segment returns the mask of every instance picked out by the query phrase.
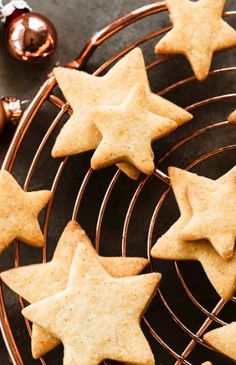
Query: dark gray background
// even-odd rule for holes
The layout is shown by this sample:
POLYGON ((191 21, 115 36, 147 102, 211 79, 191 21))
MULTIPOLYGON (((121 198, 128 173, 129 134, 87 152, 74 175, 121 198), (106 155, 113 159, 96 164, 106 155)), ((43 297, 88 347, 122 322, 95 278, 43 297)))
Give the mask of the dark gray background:
MULTIPOLYGON (((55 63, 65 64, 77 55, 91 35, 113 20, 133 9, 149 3, 151 1, 137 0, 71 0, 63 1, 59 0, 45 1, 33 0, 29 2, 33 9, 49 17, 58 29, 58 49, 53 58, 44 64, 32 65, 23 64, 11 58, 5 50, 3 27, 0 31, 1 50, 0 55, 0 95, 13 94, 22 99, 31 99, 40 86, 55 63)), ((68 201, 73 200, 77 190, 69 183, 73 181, 80 182, 88 165, 90 154, 79 157, 80 169, 74 167, 79 165, 76 158, 70 159, 61 191, 61 201, 56 212, 56 218, 51 220, 49 238, 50 247, 49 256, 52 252, 56 241, 71 212, 68 201), (63 210, 59 209, 63 205, 63 210)), ((147 234, 149 218, 164 187, 152 180, 144 192, 136 210, 136 215, 129 231, 130 255, 145 255, 143 244, 147 234)), ((231 74, 209 79, 202 83, 195 83, 180 92, 168 93, 168 98, 183 106, 211 96, 235 92, 236 79, 231 74)), ((121 36, 107 42, 96 54, 88 66, 88 70, 92 71, 117 50, 151 31, 169 23, 165 14, 148 18, 149 19, 126 29, 121 36)), ((202 314, 189 304, 181 291, 172 263, 167 266, 158 263, 157 269, 170 276, 170 280, 163 280, 162 289, 185 324, 195 331, 203 320, 202 314)), ((213 122, 224 120, 236 104, 234 99, 194 113, 194 121, 180 129, 155 147, 155 155, 164 153, 169 147, 192 131, 213 122)), ((103 228, 103 241, 113 240, 115 253, 119 254, 119 228, 122 232, 122 215, 125 211, 124 202, 129 200, 136 184, 122 177, 122 182, 114 193, 114 198, 103 228)), ((235 143, 236 129, 230 126, 231 133, 220 130, 215 134, 210 134, 208 139, 203 137, 182 149, 159 168, 165 170, 168 164, 183 166, 199 155, 217 146, 235 143)), ((92 238, 94 237, 94 225, 101 196, 114 170, 97 172, 93 188, 88 189, 87 204, 81 207, 80 222, 92 238)), ((159 69, 157 73, 155 69, 149 73, 152 89, 158 91, 170 84, 193 74, 188 64, 183 58, 179 57, 159 69)), ((17 303, 17 299, 12 293, 7 291, 8 307, 16 338, 26 365, 36 364, 30 356, 28 339, 17 303)), ((217 299, 206 279, 200 265, 184 264, 183 269, 192 280, 191 285, 197 297, 210 311, 217 299), (199 290, 199 283, 204 283, 199 290)), ((180 331, 174 332, 175 325, 164 309, 151 319, 160 331, 160 335, 180 353, 190 339, 180 331)), ((42 137, 43 121, 40 116, 24 147, 14 174, 22 182, 32 152, 31 145, 37 145, 42 137)), ((235 152, 228 155, 226 160, 221 156, 199 167, 199 172, 214 178, 227 171, 235 162, 235 152)), ((47 182, 51 177, 49 151, 39 164, 38 173, 41 178, 32 180, 31 190, 47 187, 47 182)), ((215 359, 214 365, 231 365, 230 361, 203 349, 190 358, 194 365, 198 365, 205 360, 215 359)), ((232 66, 236 65, 235 49, 215 56, 212 68, 232 66)), ((161 224, 155 237, 169 227, 170 219, 174 221, 178 213, 173 211, 173 201, 161 224)), ((0 145, 0 159, 1 161, 14 131, 6 130, 2 137, 0 145)), ((1 269, 12 267, 12 250, 10 247, 2 256, 1 269)), ((25 263, 37 260, 37 253, 24 245, 23 252, 25 263)), ((0 365, 9 365, 10 362, 2 340, 0 340, 0 365)), ((152 61, 157 57, 152 53, 155 41, 144 47, 146 60, 152 61)), ((174 364, 164 351, 158 358, 162 365, 174 364)), ((48 356, 50 365, 58 365, 59 352, 54 352, 48 356)), ((229 305, 222 315, 225 321, 230 321, 232 311, 229 305)), ((227 7, 235 10, 235 0, 227 1, 227 7)), ((149 338, 157 353, 161 351, 149 335, 149 338)), ((45 123, 51 114, 46 110, 44 115, 45 123)), ((103 251, 107 254, 112 254, 104 243, 103 251)), ((154 302, 154 311, 161 306, 159 302, 154 302)), ((230 21, 236 29, 235 19, 230 21)))

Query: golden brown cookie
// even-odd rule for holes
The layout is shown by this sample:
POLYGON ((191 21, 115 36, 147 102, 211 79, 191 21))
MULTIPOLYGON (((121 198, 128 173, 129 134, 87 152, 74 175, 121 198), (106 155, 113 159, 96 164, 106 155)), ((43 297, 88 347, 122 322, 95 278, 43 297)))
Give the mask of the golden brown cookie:
POLYGON ((31 246, 38 247, 43 247, 44 243, 44 238, 37 219, 39 213, 46 205, 51 197, 51 192, 46 190, 34 192, 24 192, 20 186, 9 172, 2 170, 0 173, 0 233, 1 231, 0 240, 0 252, 2 252, 15 238, 31 246))
POLYGON ((166 0, 166 4, 170 12, 170 18, 174 28, 166 34, 157 44, 155 48, 155 53, 170 54, 182 54, 187 57, 198 80, 204 80, 207 76, 209 72, 214 52, 222 50, 236 46, 236 31, 227 23, 223 20, 222 16, 226 0, 199 0, 195 2, 188 0, 166 0))
MULTIPOLYGON (((105 76, 99 77, 83 72, 60 67, 54 69, 54 74, 61 89, 66 99, 73 109, 73 114, 69 120, 64 126, 58 136, 52 151, 52 157, 61 157, 76 154, 90 150, 96 149, 101 139, 101 135, 94 123, 91 113, 95 107, 101 105, 110 106, 118 105, 122 103, 133 86, 138 83, 142 84, 146 90, 148 99, 148 107, 150 112, 172 119, 176 122, 176 127, 192 119, 192 115, 186 111, 161 97, 151 92, 147 76, 143 55, 141 49, 135 48, 113 66, 105 76)), ((131 178, 137 178, 140 173, 133 167, 128 164, 118 166, 131 178)))
POLYGON ((236 110, 234 111, 229 115, 228 120, 230 123, 235 124, 236 124, 236 110))
POLYGON ((204 339, 206 342, 208 344, 221 353, 229 357, 233 360, 236 361, 236 322, 232 322, 231 324, 213 330, 209 332, 204 335, 204 339))
POLYGON ((162 117, 150 112, 147 107, 148 103, 147 97, 145 89, 142 85, 138 84, 133 87, 123 103, 119 106, 101 107, 95 108, 94 112, 92 116, 96 126, 101 133, 102 139, 95 152, 92 158, 91 163, 92 168, 97 169, 105 167, 121 161, 126 161, 132 164, 139 170, 148 175, 152 174, 154 170, 154 154, 151 147, 152 142, 164 136, 176 128, 176 122, 172 120, 162 117))
MULTIPOLYGON (((190 241, 187 242, 180 239, 180 234, 191 219, 192 215, 192 210, 189 204, 186 191, 188 186, 195 181, 195 174, 176 168, 172 167, 168 169, 173 191, 175 195, 180 211, 181 215, 177 221, 163 236, 159 238, 157 242, 152 249, 151 253, 154 258, 168 260, 198 260, 202 265, 211 283, 220 296, 226 300, 228 300, 233 296, 236 286, 236 254, 235 249, 232 259, 228 260, 223 259, 216 251, 208 241, 204 240, 194 242, 190 241)), ((224 183, 224 176, 219 179, 224 183)))
POLYGON ((140 320, 144 312, 156 290, 160 280, 160 274, 155 273, 125 278, 114 278, 110 276, 100 263, 94 250, 90 246, 80 243, 74 256, 66 289, 61 292, 27 307, 22 311, 23 315, 30 320, 62 340, 64 347, 64 365, 95 365, 106 359, 110 359, 133 364, 151 365, 155 363, 151 349, 140 328, 140 320))
MULTIPOLYGON (((91 247, 93 247, 87 235, 77 222, 71 220, 67 225, 59 240, 52 260, 45 264, 38 264, 21 267, 9 270, 1 273, 1 279, 14 291, 30 303, 32 303, 48 297, 65 289, 67 284, 70 267, 76 248, 81 241, 91 247)), ((114 277, 121 277, 135 275, 141 272, 147 264, 148 260, 143 258, 109 257, 96 256, 106 270, 114 277)), ((58 345, 60 341, 38 326, 33 324, 32 333, 32 353, 34 358, 39 358, 51 350, 58 345)))
POLYGON ((223 182, 221 178, 215 181, 210 179, 193 174, 191 179, 191 183, 187 187, 187 198, 192 211, 192 217, 180 233, 180 239, 187 241, 192 241, 204 239, 209 240, 217 252, 226 260, 232 258, 234 251, 236 232, 236 167, 235 167, 224 175, 223 182))

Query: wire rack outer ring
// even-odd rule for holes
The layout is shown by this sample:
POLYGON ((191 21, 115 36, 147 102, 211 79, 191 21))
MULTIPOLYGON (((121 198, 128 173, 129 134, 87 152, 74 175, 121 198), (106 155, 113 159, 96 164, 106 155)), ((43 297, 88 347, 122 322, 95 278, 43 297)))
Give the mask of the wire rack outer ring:
MULTIPOLYGON (((20 147, 25 135, 35 116, 45 101, 48 100, 53 104, 61 109, 60 113, 48 131, 47 135, 49 136, 57 122, 66 111, 69 112, 69 106, 61 101, 53 95, 51 93, 56 84, 55 78, 52 76, 46 80, 24 114, 13 138, 2 165, 2 169, 11 170, 20 147)), ((147 16, 161 12, 167 9, 164 1, 156 1, 158 2, 140 8, 117 20, 93 36, 76 59, 68 64, 67 67, 79 69, 88 61, 95 49, 113 35, 123 29, 127 26, 147 16)), ((14 339, 8 319, 6 308, 4 302, 3 290, 1 284, 0 291, 0 324, 4 340, 6 344, 9 354, 14 365, 24 365, 23 361, 14 339)), ((200 340, 200 336, 210 323, 204 323, 197 334, 193 336, 191 341, 185 351, 179 356, 160 339, 145 318, 145 322, 153 336, 177 359, 175 364, 191 364, 185 359, 194 347, 196 342, 200 340)), ((111 58, 98 69, 95 74, 100 72, 134 47, 157 35, 164 33, 169 27, 157 32, 155 32, 125 48, 118 54, 111 58)), ((223 322, 216 317, 220 311, 224 306, 224 302, 220 301, 211 313, 208 312, 203 308, 200 309, 208 315, 207 321, 215 321, 222 324, 223 322)), ((91 170, 89 170, 80 189, 73 214, 75 218, 78 211, 79 201, 82 195, 91 174, 91 170)), ((97 230, 98 242, 96 247, 99 246, 99 238, 100 226, 106 202, 105 202, 100 211, 100 215, 97 230)), ((107 199, 119 175, 118 171, 112 181, 106 194, 107 199)), ((155 173, 157 177, 168 183, 168 177, 156 169, 155 173)), ((26 190, 33 173, 33 167, 29 170, 24 187, 26 190)), ((34 158, 35 164, 46 141, 42 142, 34 158)), ((183 83, 191 82, 194 78, 189 78, 171 86, 173 88, 177 87, 183 83)), ((58 180, 66 162, 66 159, 61 165, 55 180, 58 180)), ((177 265, 176 270, 184 287, 184 280, 177 265)), ((147 67, 148 69, 156 65, 163 63, 167 59, 163 59, 147 67)), ((230 69, 212 71, 211 74, 229 71, 233 71, 230 69)), ((150 225, 149 240, 148 244, 150 245, 151 241, 153 222, 151 227, 150 225)), ((15 261, 17 267, 19 258, 17 248, 15 254, 15 261)), ((141 190, 146 181, 144 181, 138 186, 137 193, 141 190)), ((122 246, 123 254, 125 251, 126 243, 123 239, 122 246)), ((167 154, 179 147, 180 144, 176 144, 167 154)), ((30 333, 30 327, 26 320, 27 329, 30 333)), ((234 150, 235 146, 229 146, 222 149, 232 148, 234 150)), ((235 98, 236 95, 221 96, 235 98)), ((128 225, 129 215, 128 211, 126 222, 128 225)), ((47 232, 47 223, 44 229, 44 233, 47 232)), ((41 358, 41 363, 46 365, 45 361, 41 358)), ((209 128, 217 128, 219 127, 214 125, 209 128)), ((124 238, 126 237, 125 226, 124 228, 124 238)), ((178 321, 177 317, 173 314, 173 318, 178 321)), ((164 93, 169 90, 163 90, 160 94, 164 93)), ((45 260, 46 255, 45 250, 43 258, 45 260)), ((20 302, 23 307, 23 302, 20 297, 20 302)), ((195 107, 190 105, 189 110, 195 107)), ((202 105, 207 102, 203 100, 202 105)), ((130 207, 132 212, 132 201, 130 207)), ((50 214, 50 207, 47 213, 50 214)), ((192 301, 196 300, 193 296, 192 301)), ((234 72, 236 68, 232 68, 234 72)), ((194 138, 193 134, 190 138, 194 138)), ((151 253, 149 249, 148 255, 151 253)), ((204 133, 208 128, 205 128, 204 133)), ((201 134, 201 131, 196 132, 201 134)), ((182 327, 185 327, 182 322, 182 327)), ((196 304, 201 307, 199 303, 196 304)))

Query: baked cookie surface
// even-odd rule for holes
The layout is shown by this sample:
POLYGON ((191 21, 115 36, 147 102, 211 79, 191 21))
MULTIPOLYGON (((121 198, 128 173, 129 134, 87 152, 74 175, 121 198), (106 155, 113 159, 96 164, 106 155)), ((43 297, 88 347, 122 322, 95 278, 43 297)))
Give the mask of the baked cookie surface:
MULTIPOLYGON (((134 86, 138 83, 142 85, 146 91, 147 95, 147 105, 150 112, 176 121, 176 128, 192 119, 192 115, 183 109, 163 98, 151 92, 148 79, 143 56, 141 49, 135 48, 115 64, 104 76, 100 77, 88 74, 82 71, 78 71, 60 67, 54 69, 54 74, 59 85, 66 99, 73 110, 73 114, 68 121, 63 127, 56 140, 52 152, 52 157, 62 157, 96 149, 101 140, 101 135, 94 122, 97 119, 93 112, 94 108, 98 106, 116 106, 121 104, 134 86)), ((128 163, 118 165, 129 177, 136 179, 141 173, 128 163)))
MULTIPOLYGON (((1 273, 1 278, 11 289, 30 303, 33 303, 48 297, 65 289, 67 284, 71 263, 77 246, 82 242, 92 248, 92 244, 85 232, 76 221, 71 221, 66 226, 57 244, 52 260, 44 264, 36 264, 12 269, 1 273)), ((149 261, 143 258, 115 257, 96 256, 106 270, 114 277, 122 277, 136 275, 142 271, 149 261)), ((32 333, 32 353, 34 358, 39 358, 60 344, 60 340, 54 337, 49 333, 37 325, 33 324, 32 333)))
MULTIPOLYGON (((205 240, 195 241, 185 241, 180 238, 181 234, 186 226, 190 221, 192 217, 192 210, 188 201, 187 194, 187 187, 195 182, 196 175, 178 168, 171 167, 169 170, 169 174, 173 191, 180 210, 180 217, 174 225, 162 236, 156 242, 151 251, 151 255, 156 259, 173 260, 197 260, 202 264, 203 268, 211 283, 220 296, 226 300, 231 299, 235 291, 236 285, 236 254, 235 249, 231 259, 227 260, 223 259, 213 247, 209 241, 205 240)), ((223 183, 224 179, 229 175, 227 174, 217 180, 223 183)))
POLYGON ((204 80, 207 76, 209 72, 214 52, 222 50, 236 46, 236 31, 227 23, 223 20, 222 16, 226 0, 199 0, 195 2, 188 0, 165 0, 170 13, 170 18, 174 28, 166 34, 157 44, 155 48, 155 53, 170 54, 182 54, 187 57, 198 80, 204 80))
POLYGON ((7 248, 14 239, 17 239, 31 246, 38 247, 43 247, 44 243, 44 238, 38 222, 38 214, 47 204, 51 197, 51 192, 47 190, 32 192, 24 192, 20 186, 10 173, 4 170, 0 171, 0 229, 1 233, 0 238, 0 252, 7 248))
POLYGON ((209 332, 204 335, 204 340, 215 349, 225 355, 229 357, 233 360, 236 361, 236 322, 232 322, 232 323, 227 325, 220 328, 215 329, 209 332))
POLYGON ((64 347, 64 365, 93 365, 98 364, 105 359, 111 359, 123 362, 145 365, 151 365, 155 363, 151 349, 140 328, 139 322, 144 311, 155 292, 160 279, 160 274, 154 273, 125 278, 112 278, 99 262, 93 249, 82 243, 77 247, 71 268, 68 283, 65 290, 48 298, 26 307, 22 312, 25 317, 41 326, 58 338, 62 340, 64 347))

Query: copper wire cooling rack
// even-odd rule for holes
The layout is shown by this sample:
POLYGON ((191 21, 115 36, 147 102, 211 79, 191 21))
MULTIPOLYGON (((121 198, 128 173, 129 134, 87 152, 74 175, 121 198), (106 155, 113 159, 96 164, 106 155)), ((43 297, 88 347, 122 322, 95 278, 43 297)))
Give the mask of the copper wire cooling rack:
MULTIPOLYGON (((166 169, 169 164, 197 171, 214 178, 225 172, 235 164, 235 127, 229 124, 225 117, 233 108, 236 98, 236 94, 231 90, 236 72, 236 67, 229 65, 225 66, 227 59, 223 54, 219 58, 220 67, 216 67, 210 74, 207 82, 199 83, 194 77, 186 75, 178 79, 178 69, 185 60, 174 57, 158 58, 152 54, 153 60, 146 66, 150 79, 156 80, 161 73, 165 73, 165 80, 172 83, 164 85, 159 94, 167 96, 185 107, 194 114, 195 119, 158 143, 156 154, 156 169, 153 176, 140 178, 136 183, 130 180, 114 167, 100 172, 94 172, 89 166, 90 153, 60 160, 50 158, 51 147, 60 128, 71 113, 70 107, 59 94, 54 76, 48 78, 24 114, 4 160, 2 168, 17 174, 20 178, 25 190, 44 187, 51 188, 53 195, 52 201, 41 218, 45 238, 49 244, 41 251, 21 246, 16 242, 12 251, 13 265, 18 266, 27 263, 46 261, 50 258, 55 246, 56 239, 51 242, 49 233, 57 231, 56 225, 60 226, 57 238, 62 230, 63 224, 71 218, 78 220, 95 239, 96 250, 109 255, 130 255, 134 254, 147 255, 151 262, 150 269, 163 272, 163 278, 161 286, 143 321, 143 329, 151 345, 157 359, 156 364, 194 365, 210 359, 216 364, 233 364, 230 360, 217 354, 204 343, 202 337, 207 330, 234 320, 236 297, 226 303, 217 296, 198 263, 157 262, 150 257, 150 249, 157 239, 177 217, 178 211, 173 199, 166 169), (36 132, 38 138, 32 142, 36 132)), ((156 17, 156 30, 150 32, 109 57, 94 73, 98 75, 105 71, 118 59, 136 46, 146 47, 151 55, 156 40, 171 28, 168 25, 157 30, 160 13, 166 13, 165 1, 159 1, 134 11, 111 24, 93 37, 76 60, 67 65, 80 70, 88 61, 93 62, 98 47, 102 50, 110 39, 122 33, 127 27, 138 23, 152 16, 156 17)), ((13 304, 2 283, 0 295, 0 315, 2 334, 11 359, 14 365, 33 364, 39 362, 52 365, 62 363, 62 356, 58 351, 35 362, 31 357, 29 344, 26 352, 23 348, 29 339, 31 331, 29 322, 20 319, 21 331, 16 331, 16 318, 20 317, 20 309, 25 305, 21 297, 15 304, 16 316, 12 315, 13 304)), ((224 13, 231 22, 235 20, 236 10, 224 13)), ((15 295, 10 293, 11 299, 15 295)))

